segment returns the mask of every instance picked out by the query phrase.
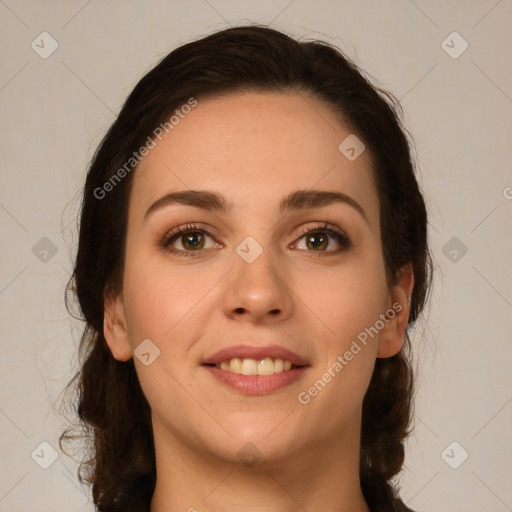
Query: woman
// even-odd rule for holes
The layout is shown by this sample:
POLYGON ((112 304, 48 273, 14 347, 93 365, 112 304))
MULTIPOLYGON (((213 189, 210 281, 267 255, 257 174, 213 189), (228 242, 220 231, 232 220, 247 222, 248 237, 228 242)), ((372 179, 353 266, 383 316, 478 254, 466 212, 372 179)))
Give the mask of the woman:
MULTIPOLYGON (((89 442, 88 456, 82 463, 81 478, 92 484, 94 503, 99 511, 319 511, 407 511, 391 481, 401 470, 412 414, 413 383, 407 329, 424 308, 431 273, 425 205, 415 177, 409 147, 392 95, 372 86, 342 53, 324 42, 299 42, 275 30, 255 25, 228 29, 175 49, 138 83, 100 145, 89 168, 83 198, 76 263, 71 283, 87 323, 81 343, 82 366, 71 385, 76 390, 81 433, 89 442)), ((71 426, 61 437, 61 441, 74 439, 71 426)))

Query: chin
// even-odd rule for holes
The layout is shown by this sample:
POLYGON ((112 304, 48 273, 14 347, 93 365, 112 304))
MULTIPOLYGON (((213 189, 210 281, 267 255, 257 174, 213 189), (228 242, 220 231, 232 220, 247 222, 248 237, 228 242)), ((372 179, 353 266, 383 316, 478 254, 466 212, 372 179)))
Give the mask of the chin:
POLYGON ((302 436, 297 431, 297 438, 293 434, 293 429, 283 427, 282 423, 287 414, 273 415, 271 421, 267 420, 258 422, 248 421, 238 425, 232 425, 229 430, 233 437, 225 445, 224 454, 230 454, 226 457, 233 462, 241 462, 247 465, 253 465, 256 461, 259 465, 278 464, 284 462, 296 451, 300 449, 302 436))

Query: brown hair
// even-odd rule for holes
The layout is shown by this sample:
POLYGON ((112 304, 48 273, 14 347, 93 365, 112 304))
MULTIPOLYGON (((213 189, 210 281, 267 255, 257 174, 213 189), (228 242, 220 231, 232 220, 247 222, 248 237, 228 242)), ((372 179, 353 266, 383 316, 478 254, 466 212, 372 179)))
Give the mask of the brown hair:
MULTIPOLYGON (((401 106, 391 94, 373 85, 336 47, 321 41, 300 42, 278 31, 257 25, 226 29, 177 48, 164 58, 138 82, 96 151, 88 171, 82 200, 77 257, 67 291, 76 295, 86 324, 80 343, 80 369, 69 384, 79 421, 64 431, 59 442, 86 439, 87 455, 80 465, 79 479, 92 485, 93 500, 99 511, 148 510, 156 481, 155 457, 149 406, 140 387, 133 361, 121 362, 114 359, 105 341, 103 330, 104 295, 121 292, 129 198, 134 171, 126 173, 104 200, 98 197, 98 190, 115 174, 174 111, 192 97, 197 99, 239 91, 265 91, 305 93, 329 104, 362 140, 371 154, 380 202, 382 247, 389 281, 396 282, 401 267, 412 262, 415 281, 411 299, 410 323, 415 320, 424 307, 430 283, 431 266, 427 240, 427 220, 425 204, 416 180, 406 132, 400 123, 401 106)), ((362 491, 369 506, 392 505, 395 490, 391 480, 401 469, 404 458, 403 440, 410 434, 414 390, 409 338, 406 334, 404 349, 391 358, 377 359, 371 381, 363 402, 360 473, 362 491)))

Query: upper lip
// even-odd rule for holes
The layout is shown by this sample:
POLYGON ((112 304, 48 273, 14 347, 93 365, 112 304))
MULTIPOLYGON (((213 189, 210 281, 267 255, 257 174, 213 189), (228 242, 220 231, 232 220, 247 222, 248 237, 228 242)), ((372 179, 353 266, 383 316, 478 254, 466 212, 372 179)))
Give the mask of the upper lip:
POLYGON ((222 349, 216 352, 212 355, 204 360, 202 364, 217 364, 235 358, 239 358, 243 359, 248 358, 258 360, 268 357, 275 359, 281 359, 286 360, 297 366, 308 366, 308 362, 293 352, 277 345, 259 346, 244 345, 240 344, 222 349))

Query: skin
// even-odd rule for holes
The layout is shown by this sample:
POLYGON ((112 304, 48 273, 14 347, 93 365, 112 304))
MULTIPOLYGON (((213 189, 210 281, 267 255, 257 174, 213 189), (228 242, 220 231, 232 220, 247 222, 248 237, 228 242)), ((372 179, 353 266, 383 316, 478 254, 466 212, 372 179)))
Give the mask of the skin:
MULTIPOLYGON (((106 297, 104 335, 115 359, 126 362, 143 339, 150 339, 160 350, 160 356, 147 367, 134 357, 137 373, 152 412, 158 478, 151 506, 151 512, 248 510, 266 512, 309 510, 368 512, 358 478, 362 402, 377 357, 391 357, 401 350, 407 325, 413 280, 410 265, 404 268, 399 285, 390 286, 386 278, 380 234, 379 203, 368 149, 351 162, 337 148, 352 131, 341 123, 331 107, 311 97, 292 93, 241 93, 197 101, 198 105, 143 159, 135 173, 129 211, 123 291, 118 296, 106 297), (200 363, 221 348, 241 343, 282 345, 306 359, 311 366, 300 380, 265 396, 246 396, 218 382, 200 363), (397 301, 403 308, 306 406, 298 402, 298 393, 305 391, 346 351, 361 332, 372 325, 397 301), (177 204, 157 211, 145 221, 144 214, 151 204, 169 192, 190 189, 210 190, 221 193, 235 205, 230 213, 213 212, 177 204), (330 190, 345 193, 362 206, 367 220, 350 204, 339 203, 281 214, 276 209, 281 198, 296 190, 330 190), (210 235, 198 236, 204 247, 195 258, 179 256, 158 245, 168 232, 187 223, 199 223, 210 235), (353 244, 344 250, 332 236, 319 250, 300 237, 302 228, 314 228, 323 221, 345 232, 353 244), (248 264, 235 250, 248 235, 254 238, 264 250, 256 260, 248 264), (237 454, 250 441, 256 448, 260 460, 253 467, 244 463, 237 454)), ((191 249, 186 236, 178 236, 172 243, 177 250, 191 249)))

